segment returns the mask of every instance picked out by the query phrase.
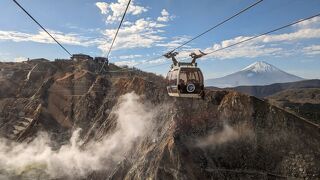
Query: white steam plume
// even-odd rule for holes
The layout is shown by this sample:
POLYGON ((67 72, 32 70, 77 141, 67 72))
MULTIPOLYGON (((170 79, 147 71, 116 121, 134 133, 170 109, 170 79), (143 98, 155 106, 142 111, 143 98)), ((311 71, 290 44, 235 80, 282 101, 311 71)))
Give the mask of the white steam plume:
POLYGON ((220 131, 213 131, 211 132, 205 137, 198 139, 196 145, 200 147, 210 147, 214 148, 217 145, 223 144, 225 143, 234 141, 244 137, 249 137, 249 138, 254 136, 254 132, 253 131, 248 125, 249 124, 239 124, 235 125, 232 127, 229 125, 226 124, 222 127, 224 128, 220 131))
POLYGON ((94 171, 107 169, 114 164, 124 159, 125 155, 133 146, 138 140, 147 135, 152 129, 152 121, 154 114, 149 111, 147 107, 139 101, 139 96, 133 93, 129 93, 121 97, 118 105, 113 112, 117 117, 117 126, 115 131, 100 141, 89 142, 84 148, 79 148, 82 143, 79 137, 79 129, 74 132, 68 145, 64 145, 58 150, 53 150, 49 144, 51 143, 48 136, 44 133, 39 134, 31 143, 15 143, 9 142, 0 138, 0 178, 19 176, 27 174, 34 170, 39 178, 39 172, 45 173, 44 179, 65 177, 69 179, 80 177, 84 177, 94 171))

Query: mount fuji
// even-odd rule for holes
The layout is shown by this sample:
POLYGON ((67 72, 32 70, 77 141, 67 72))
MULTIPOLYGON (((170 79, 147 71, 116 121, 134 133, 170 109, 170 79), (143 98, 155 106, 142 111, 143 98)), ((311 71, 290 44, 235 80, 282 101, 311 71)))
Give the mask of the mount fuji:
POLYGON ((254 85, 267 85, 277 83, 291 82, 304 80, 303 78, 287 73, 281 70, 274 66, 263 61, 258 61, 254 63, 237 72, 231 74, 220 78, 211 79, 207 79, 205 83, 206 86, 213 86, 223 88, 227 87, 231 87, 247 85, 249 86, 254 85))

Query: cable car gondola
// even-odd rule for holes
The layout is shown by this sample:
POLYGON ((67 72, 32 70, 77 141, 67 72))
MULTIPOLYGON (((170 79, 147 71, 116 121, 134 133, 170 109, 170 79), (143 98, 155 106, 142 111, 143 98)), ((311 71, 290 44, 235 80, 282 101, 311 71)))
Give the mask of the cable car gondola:
POLYGON ((189 55, 193 58, 192 59, 191 63, 183 62, 178 62, 175 57, 178 53, 179 52, 170 52, 164 55, 167 58, 171 58, 173 62, 173 63, 170 70, 167 75, 167 87, 168 95, 171 96, 177 97, 198 98, 203 98, 204 96, 204 84, 203 75, 201 71, 197 66, 196 59, 201 57, 206 54, 200 51, 200 54, 192 53, 189 55))

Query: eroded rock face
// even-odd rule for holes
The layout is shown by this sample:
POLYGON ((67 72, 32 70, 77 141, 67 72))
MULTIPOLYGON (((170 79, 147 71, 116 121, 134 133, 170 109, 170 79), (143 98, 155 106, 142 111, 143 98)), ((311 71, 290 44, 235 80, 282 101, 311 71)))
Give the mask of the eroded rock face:
POLYGON ((319 138, 319 132, 316 127, 311 133, 308 122, 304 122, 294 116, 267 104, 253 97, 249 97, 235 92, 208 92, 205 100, 174 99, 175 112, 167 126, 168 131, 153 144, 149 144, 146 148, 135 149, 133 158, 120 165, 118 169, 110 179, 145 179, 149 178, 156 179, 219 179, 223 178, 232 179, 249 179, 296 177, 307 177, 315 179, 319 177, 319 163, 310 159, 319 159, 319 146, 317 142, 319 138), (224 96, 221 100, 211 101, 220 96, 224 96), (313 168, 307 167, 314 164, 313 168), (302 157, 308 157, 308 160, 302 157), (305 163, 309 165, 301 165, 305 163))
MULTIPOLYGON (((80 155, 92 154, 93 159, 99 161, 95 167, 88 165, 83 173, 70 175, 61 173, 59 177, 48 175, 41 176, 47 178, 72 179, 248 179, 289 178, 293 177, 315 179, 320 178, 320 131, 318 127, 296 116, 256 98, 232 91, 207 91, 205 99, 189 99, 168 97, 165 88, 165 80, 161 77, 139 71, 122 73, 100 74, 95 73, 94 69, 98 66, 92 62, 82 62, 78 64, 71 62, 32 62, 21 64, 1 64, 3 71, 13 71, 14 76, 2 76, 1 82, 15 82, 9 91, 7 86, 0 86, 0 132, 3 137, 23 143, 32 142, 38 132, 43 131, 49 134, 52 150, 51 155, 59 157, 59 149, 65 146, 76 129, 81 128, 79 136, 80 145, 75 147, 80 155), (134 138, 130 142, 129 148, 118 142, 121 138, 113 142, 110 138, 121 137, 121 133, 129 131, 134 138), (132 101, 137 104, 122 106, 124 96, 129 93, 134 93, 132 101), (134 121, 149 117, 151 125, 139 125, 140 121, 134 121), (120 123, 133 121, 133 126, 128 127, 120 123), (113 148, 121 153, 108 151, 113 148), (121 121, 122 115, 126 117, 126 121, 121 121), (26 72, 20 72, 22 66, 26 72), (141 113, 146 115, 136 116, 141 113)), ((41 169, 28 166, 29 170, 33 168, 33 173, 21 173, 17 175, 7 175, 12 178, 22 178, 48 173, 48 163, 41 169)), ((71 163, 70 167, 75 171, 80 170, 71 163)), ((5 174, 3 169, 0 169, 0 174, 5 174)), ((80 161, 85 164, 90 161, 80 161)))

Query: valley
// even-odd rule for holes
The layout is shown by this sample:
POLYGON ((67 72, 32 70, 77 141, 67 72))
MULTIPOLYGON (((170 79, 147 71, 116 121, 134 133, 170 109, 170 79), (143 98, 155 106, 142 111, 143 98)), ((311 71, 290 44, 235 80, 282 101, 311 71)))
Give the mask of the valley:
POLYGON ((300 178, 316 179, 320 176, 319 153, 320 127, 290 112, 275 106, 263 100, 231 90, 206 90, 204 99, 176 98, 167 96, 165 78, 137 70, 126 72, 115 72, 121 68, 110 64, 103 75, 95 72, 98 63, 91 61, 56 61, 52 62, 48 61, 31 61, 20 63, 0 63, 3 74, 1 82, 7 85, 1 86, 0 113, 1 151, 0 172, 1 176, 13 179, 23 179, 39 177, 46 179, 114 179, 237 179, 300 178), (21 163, 13 163, 15 158, 22 159, 21 163), (6 76, 12 72, 15 76, 6 76), (63 164, 59 159, 64 158, 63 164))

